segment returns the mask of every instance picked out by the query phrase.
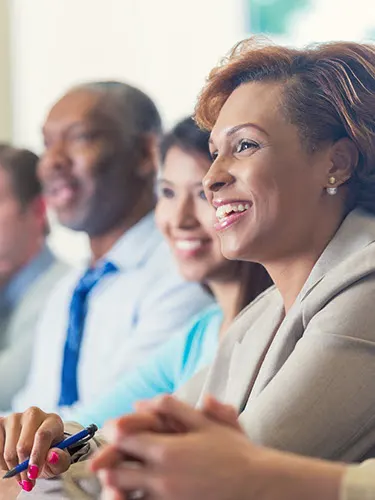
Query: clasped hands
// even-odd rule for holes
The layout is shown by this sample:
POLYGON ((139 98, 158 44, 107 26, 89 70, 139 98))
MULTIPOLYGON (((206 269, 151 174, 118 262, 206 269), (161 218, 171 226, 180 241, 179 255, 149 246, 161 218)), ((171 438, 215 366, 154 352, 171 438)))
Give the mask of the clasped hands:
POLYGON ((133 491, 141 491, 148 500, 194 500, 198 499, 219 500, 241 498, 246 485, 241 482, 247 478, 248 452, 249 443, 238 422, 236 411, 230 406, 221 404, 211 397, 207 397, 201 410, 197 410, 171 396, 162 396, 150 401, 139 403, 137 407, 137 413, 116 419, 106 424, 103 430, 109 444, 100 450, 91 462, 90 468, 98 474, 103 487, 102 498, 106 500, 128 500, 135 497, 133 491))

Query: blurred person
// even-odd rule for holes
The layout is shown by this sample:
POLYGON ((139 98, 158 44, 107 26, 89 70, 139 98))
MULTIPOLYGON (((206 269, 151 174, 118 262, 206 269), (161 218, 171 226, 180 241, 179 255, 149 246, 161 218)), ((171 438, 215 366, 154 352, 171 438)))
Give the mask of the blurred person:
POLYGON ((62 225, 76 231, 83 231, 88 235, 91 249, 91 258, 87 268, 72 272, 52 291, 40 323, 28 385, 14 398, 13 409, 22 411, 31 406, 38 406, 47 411, 61 411, 79 402, 87 404, 106 392, 124 371, 134 369, 150 352, 185 326, 194 314, 212 303, 212 299, 199 284, 189 283, 180 277, 168 248, 154 222, 154 186, 161 129, 161 119, 154 103, 141 91, 125 83, 113 82, 97 82, 73 88, 54 105, 47 116, 43 129, 45 147, 38 170, 47 202, 62 225))
POLYGON ((25 383, 28 375, 35 338, 37 321, 52 287, 70 268, 56 259, 46 243, 48 225, 44 202, 42 198, 41 187, 36 174, 38 157, 30 151, 16 148, 6 144, 0 144, 0 378, 2 382, 0 386, 0 411, 6 411, 10 409, 12 397, 25 383))

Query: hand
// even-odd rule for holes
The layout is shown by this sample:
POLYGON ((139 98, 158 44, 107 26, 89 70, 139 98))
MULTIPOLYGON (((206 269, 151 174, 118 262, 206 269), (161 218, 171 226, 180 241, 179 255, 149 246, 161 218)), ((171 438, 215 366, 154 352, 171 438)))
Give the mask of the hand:
POLYGON ((70 465, 70 456, 67 451, 54 448, 50 449, 51 445, 64 439, 64 428, 62 420, 58 415, 45 413, 35 406, 22 413, 16 413, 0 419, 0 469, 10 470, 23 461, 30 457, 30 464, 28 470, 15 477, 25 491, 31 491, 38 477, 49 478, 60 474, 68 469, 70 465))
MULTIPOLYGON (((114 462, 109 468, 104 468, 100 473, 100 479, 104 487, 103 498, 112 498, 118 500, 126 499, 127 492, 140 489, 146 493, 147 499, 180 500, 190 500, 198 498, 221 500, 243 499, 249 476, 248 465, 248 448, 256 449, 248 441, 241 431, 234 409, 219 403, 211 398, 206 401, 202 412, 196 410, 170 397, 164 397, 145 405, 150 409, 177 422, 184 426, 186 433, 162 435, 146 430, 133 433, 126 432, 121 438, 121 430, 117 427, 115 431, 111 430, 109 434, 112 446, 117 450, 117 459, 123 454, 135 457, 138 461, 138 465, 114 462)), ((94 469, 100 468, 100 456, 94 465, 94 469)))

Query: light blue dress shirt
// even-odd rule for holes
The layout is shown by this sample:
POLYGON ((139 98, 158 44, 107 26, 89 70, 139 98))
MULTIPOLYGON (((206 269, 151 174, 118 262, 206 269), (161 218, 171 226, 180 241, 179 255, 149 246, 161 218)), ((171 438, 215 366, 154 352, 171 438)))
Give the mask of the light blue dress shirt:
POLYGON ((136 368, 130 372, 124 373, 114 386, 92 404, 87 406, 77 406, 75 411, 66 411, 63 415, 65 419, 75 421, 85 426, 94 423, 101 426, 108 420, 134 411, 134 402, 152 398, 163 393, 173 393, 197 372, 212 362, 216 352, 218 344, 220 326, 222 321, 222 313, 220 308, 215 305, 210 307, 196 317, 187 331, 175 336, 150 355, 136 368))
MULTIPOLYGON (((145 217, 122 236, 104 258, 118 267, 118 272, 99 283, 90 293, 78 368, 78 382, 80 401, 83 405, 90 404, 114 385, 120 375, 133 370, 144 360, 146 356, 172 336, 183 330, 194 315, 212 303, 212 299, 199 284, 186 282, 179 275, 169 249, 155 225, 153 212, 145 217)), ((57 411, 57 403, 60 392, 62 363, 72 293, 85 268, 73 272, 52 291, 39 325, 28 383, 13 401, 13 410, 22 411, 31 406, 37 406, 47 411, 57 411)))

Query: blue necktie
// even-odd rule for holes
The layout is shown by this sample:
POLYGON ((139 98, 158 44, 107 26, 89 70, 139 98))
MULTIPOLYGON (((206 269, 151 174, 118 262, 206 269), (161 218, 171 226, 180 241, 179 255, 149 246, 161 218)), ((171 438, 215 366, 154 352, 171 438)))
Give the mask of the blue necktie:
POLYGON ((82 277, 78 283, 73 293, 70 308, 68 329, 65 344, 62 370, 61 389, 58 406, 70 406, 79 400, 77 378, 78 364, 81 344, 83 336, 85 322, 88 306, 88 297, 91 291, 104 276, 110 273, 114 273, 118 270, 116 266, 110 262, 105 262, 98 267, 89 269, 82 277))

